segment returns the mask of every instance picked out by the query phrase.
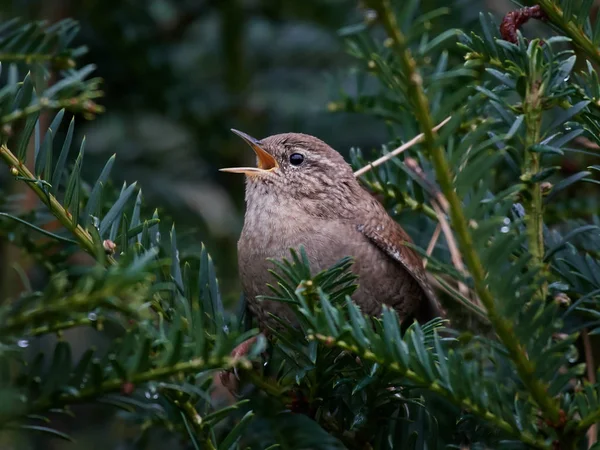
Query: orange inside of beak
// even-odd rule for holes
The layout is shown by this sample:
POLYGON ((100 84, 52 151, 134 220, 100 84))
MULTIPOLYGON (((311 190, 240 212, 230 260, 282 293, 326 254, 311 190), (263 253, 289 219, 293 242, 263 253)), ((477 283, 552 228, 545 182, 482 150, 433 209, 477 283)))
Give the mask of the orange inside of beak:
POLYGON ((273 156, 261 147, 260 141, 240 131, 232 129, 232 131, 243 139, 252 148, 256 155, 258 160, 257 167, 222 168, 220 171, 234 173, 254 174, 258 173, 267 172, 278 168, 278 164, 273 156))

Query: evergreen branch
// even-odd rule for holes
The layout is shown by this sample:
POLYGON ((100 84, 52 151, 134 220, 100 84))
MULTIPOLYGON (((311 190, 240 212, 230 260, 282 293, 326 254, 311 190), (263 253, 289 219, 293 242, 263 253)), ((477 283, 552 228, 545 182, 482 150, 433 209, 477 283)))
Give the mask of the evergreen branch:
POLYGON ((0 36, 0 61, 4 63, 15 62, 29 65, 50 63, 55 70, 61 70, 75 68, 75 59, 86 53, 87 49, 84 45, 77 48, 71 48, 70 44, 79 27, 76 21, 66 18, 50 24, 45 20, 39 20, 31 22, 17 18, 10 20, 4 20, 1 27, 0 36))
POLYGON ((589 58, 593 60, 595 64, 600 64, 600 49, 596 47, 590 39, 584 32, 582 28, 572 21, 565 20, 563 10, 558 2, 551 0, 537 0, 527 2, 527 3, 539 5, 552 23, 560 28, 575 44, 579 48, 586 53, 589 58))
MULTIPOLYGON (((83 291, 67 296, 61 297, 59 302, 52 304, 44 303, 36 307, 14 315, 6 320, 0 329, 0 335, 9 335, 17 333, 24 329, 30 324, 53 315, 68 314, 74 311, 91 310, 104 304, 106 299, 118 297, 122 298, 127 292, 124 286, 117 284, 92 292, 83 291)), ((40 327, 33 330, 36 334, 41 334, 80 325, 85 325, 86 321, 77 321, 71 320, 60 323, 40 327)), ((109 307, 122 313, 128 316, 136 316, 137 313, 135 309, 130 307, 130 302, 124 299, 120 304, 115 302, 106 302, 109 307)), ((140 290, 139 286, 135 287, 131 286, 137 294, 140 290)))
MULTIPOLYGON (((34 337, 51 333, 59 332, 67 329, 76 328, 74 327, 93 325, 91 324, 97 323, 97 319, 93 320, 87 317, 81 317, 81 318, 69 320, 62 322, 42 326, 34 328, 28 331, 27 334, 28 337, 34 337)), ((4 334, 2 330, 0 330, 0 334, 4 334)))
MULTIPOLYGON (((437 214, 433 208, 412 198, 408 193, 402 192, 401 194, 401 198, 398 199, 398 201, 409 208, 413 211, 420 211, 426 216, 436 221, 438 220, 437 214)), ((390 196, 395 198, 395 195, 390 196)))
POLYGON ((398 25, 389 0, 369 0, 369 4, 377 12, 380 21, 392 42, 406 77, 408 85, 407 94, 414 105, 414 113, 424 133, 424 140, 442 190, 449 204, 452 223, 457 233, 458 240, 466 263, 472 275, 476 291, 489 316, 490 322, 499 338, 506 348, 524 385, 531 394, 543 414, 553 424, 558 424, 560 416, 560 404, 548 394, 546 385, 535 377, 535 367, 517 337, 510 323, 497 311, 494 299, 486 284, 486 274, 481 261, 475 250, 461 203, 452 182, 452 174, 442 146, 437 143, 437 136, 429 110, 429 104, 423 88, 423 81, 417 70, 415 61, 410 52, 406 39, 398 25))
POLYGON ((407 194, 403 194, 401 201, 413 211, 420 211, 426 216, 434 220, 438 220, 438 216, 435 210, 429 206, 423 203, 421 203, 411 197, 407 194))
POLYGON ((190 400, 181 403, 179 400, 175 400, 175 405, 181 410, 181 414, 186 418, 186 425, 191 424, 191 431, 195 432, 194 438, 198 437, 200 440, 199 444, 203 444, 201 448, 209 450, 217 450, 211 439, 206 437, 206 433, 204 429, 204 424, 202 418, 190 400))
MULTIPOLYGON (((64 208, 56 198, 47 189, 42 180, 35 177, 29 169, 10 151, 5 144, 0 147, 0 156, 10 168, 12 174, 23 178, 27 180, 36 180, 33 182, 28 182, 29 186, 41 201, 48 207, 50 211, 58 220, 74 237, 82 249, 94 257, 97 248, 89 232, 84 229, 81 225, 74 225, 71 213, 64 208)), ((115 264, 116 262, 112 256, 107 255, 106 259, 109 264, 115 264)))
POLYGON ((435 381, 431 383, 414 371, 407 368, 402 368, 396 363, 389 364, 389 362, 383 359, 378 359, 374 353, 367 349, 363 350, 357 345, 350 344, 343 340, 338 340, 332 336, 327 336, 319 334, 312 334, 308 336, 308 340, 316 340, 328 346, 335 346, 341 349, 360 355, 361 359, 372 361, 389 370, 399 374, 403 377, 459 406, 490 423, 495 427, 518 439, 524 443, 534 448, 543 449, 550 449, 548 444, 526 432, 519 430, 500 417, 474 403, 469 398, 460 398, 450 391, 435 381))
POLYGON ((399 213, 405 205, 407 207, 412 211, 420 211, 426 216, 435 221, 438 221, 437 215, 433 208, 426 204, 418 201, 410 196, 407 192, 397 192, 391 189, 387 189, 378 182, 371 183, 365 182, 369 190, 375 193, 383 195, 390 198, 395 199, 400 206, 396 205, 395 212, 399 213))
POLYGON ((19 417, 0 417, 0 424, 10 423, 28 416, 32 414, 36 414, 68 405, 85 402, 113 392, 120 392, 124 383, 129 383, 136 385, 165 378, 171 376, 184 375, 197 372, 218 369, 228 370, 237 367, 249 368, 252 364, 247 359, 239 357, 235 359, 228 357, 218 359, 214 358, 206 361, 202 358, 196 358, 171 365, 152 369, 132 375, 129 379, 117 378, 104 381, 99 385, 86 388, 76 392, 62 394, 56 397, 47 397, 41 400, 30 403, 30 408, 19 417))
POLYGON ((64 99, 56 100, 51 100, 43 97, 36 103, 21 109, 17 109, 8 114, 0 117, 0 125, 5 125, 16 121, 46 109, 63 109, 74 112, 83 112, 89 115, 93 115, 103 112, 104 108, 93 101, 93 99, 101 97, 104 94, 93 87, 90 91, 86 91, 76 96, 64 99))
MULTIPOLYGON (((542 80, 537 78, 534 70, 527 86, 523 108, 526 127, 525 146, 525 154, 523 172, 523 180, 528 182, 528 203, 525 218, 529 244, 529 251, 532 255, 531 264, 536 268, 542 269, 544 262, 543 215, 542 189, 540 183, 530 181, 540 170, 541 153, 530 150, 539 142, 542 119, 542 103, 543 97, 542 80)), ((541 279, 538 292, 540 300, 545 300, 547 292, 547 283, 541 279)), ((533 52, 539 51, 539 44, 533 43, 534 47, 533 52)))
POLYGON ((50 62, 58 69, 74 68, 76 64, 74 60, 71 58, 61 54, 28 53, 0 53, 0 59, 3 63, 14 62, 24 62, 28 64, 37 63, 43 63, 50 62))

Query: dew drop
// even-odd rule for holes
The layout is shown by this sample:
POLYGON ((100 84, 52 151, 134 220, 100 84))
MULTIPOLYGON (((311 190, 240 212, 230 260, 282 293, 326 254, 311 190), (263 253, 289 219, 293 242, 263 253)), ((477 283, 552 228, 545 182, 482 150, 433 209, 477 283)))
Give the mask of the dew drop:
POLYGON ((509 225, 511 222, 510 218, 506 217, 503 219, 503 223, 506 225, 509 225))
POLYGON ((17 342, 17 345, 21 348, 27 348, 29 345, 29 341, 27 340, 22 339, 17 342))
POLYGON ((365 18, 366 21, 371 22, 377 19, 377 13, 376 11, 372 9, 367 9, 364 14, 365 18))
POLYGON ((505 226, 501 227, 500 231, 503 233, 508 233, 510 231, 509 227, 505 226))
POLYGON ((150 385, 148 391, 145 392, 144 395, 147 399, 151 399, 155 400, 159 398, 159 395, 157 389, 155 385, 150 385))
POLYGON ((576 363, 579 358, 579 353, 576 347, 572 346, 567 350, 566 355, 567 361, 570 363, 576 363))
POLYGON ((92 221, 93 225, 96 229, 99 229, 100 225, 100 221, 98 217, 94 216, 90 216, 92 217, 92 221))
POLYGON ((96 321, 97 319, 97 314, 93 312, 90 312, 87 317, 91 321, 96 321))

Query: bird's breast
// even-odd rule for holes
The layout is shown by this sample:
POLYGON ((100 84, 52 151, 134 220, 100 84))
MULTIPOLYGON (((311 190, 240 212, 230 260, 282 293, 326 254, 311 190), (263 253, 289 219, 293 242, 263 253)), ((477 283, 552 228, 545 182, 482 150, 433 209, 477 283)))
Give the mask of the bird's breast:
POLYGON ((422 294, 419 285, 402 267, 370 241, 358 228, 355 222, 348 220, 326 220, 308 216, 282 209, 265 208, 246 215, 243 232, 238 243, 238 255, 240 275, 243 289, 248 298, 252 312, 258 315, 259 320, 267 320, 263 317, 268 311, 281 317, 288 316, 290 312, 285 304, 267 301, 260 304, 254 300, 257 296, 270 294, 267 284, 277 283, 268 270, 275 268, 268 258, 279 260, 290 257, 290 249, 298 250, 302 245, 305 249, 313 275, 330 267, 342 258, 348 256, 356 259, 352 269, 359 277, 359 286, 353 298, 366 314, 379 314, 382 302, 396 308, 402 317, 407 315, 414 309, 422 294))
POLYGON ((247 211, 243 230, 238 243, 238 258, 241 283, 252 312, 259 318, 259 322, 266 322, 269 312, 281 317, 289 317, 290 311, 285 304, 267 301, 260 304, 254 299, 260 295, 270 294, 267 284, 277 283, 268 270, 275 267, 268 259, 282 260, 291 258, 290 249, 298 250, 301 246, 305 248, 313 274, 337 262, 340 253, 344 253, 344 239, 339 231, 339 225, 299 214, 288 210, 264 207, 259 211, 247 211), (338 233, 333 232, 338 227, 338 233))
POLYGON ((244 226, 238 245, 240 259, 248 260, 257 263, 262 259, 269 258, 282 258, 290 256, 290 249, 299 249, 302 245, 311 255, 321 255, 321 260, 330 247, 344 246, 344 236, 339 233, 344 225, 300 214, 296 211, 279 211, 266 208, 255 214, 246 214, 244 226))

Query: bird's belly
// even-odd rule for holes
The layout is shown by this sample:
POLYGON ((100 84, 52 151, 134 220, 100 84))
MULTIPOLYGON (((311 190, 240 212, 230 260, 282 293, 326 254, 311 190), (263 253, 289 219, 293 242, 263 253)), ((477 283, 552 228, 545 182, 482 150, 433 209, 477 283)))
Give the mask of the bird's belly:
POLYGON ((251 311, 263 325, 270 322, 269 313, 294 322, 292 314, 287 304, 264 300, 259 302, 255 299, 259 295, 271 295, 266 283, 276 284, 277 280, 267 271, 275 267, 267 258, 279 260, 291 257, 290 248, 298 250, 300 246, 304 247, 309 260, 313 275, 332 266, 343 257, 350 256, 355 260, 351 270, 358 275, 358 288, 352 297, 365 314, 376 315, 380 313, 382 304, 387 304, 395 309, 402 318, 413 313, 422 295, 420 287, 406 271, 377 247, 350 223, 317 222, 311 229, 295 229, 291 226, 287 227, 286 232, 272 230, 259 237, 242 233, 238 246, 240 273, 243 288, 251 311))

